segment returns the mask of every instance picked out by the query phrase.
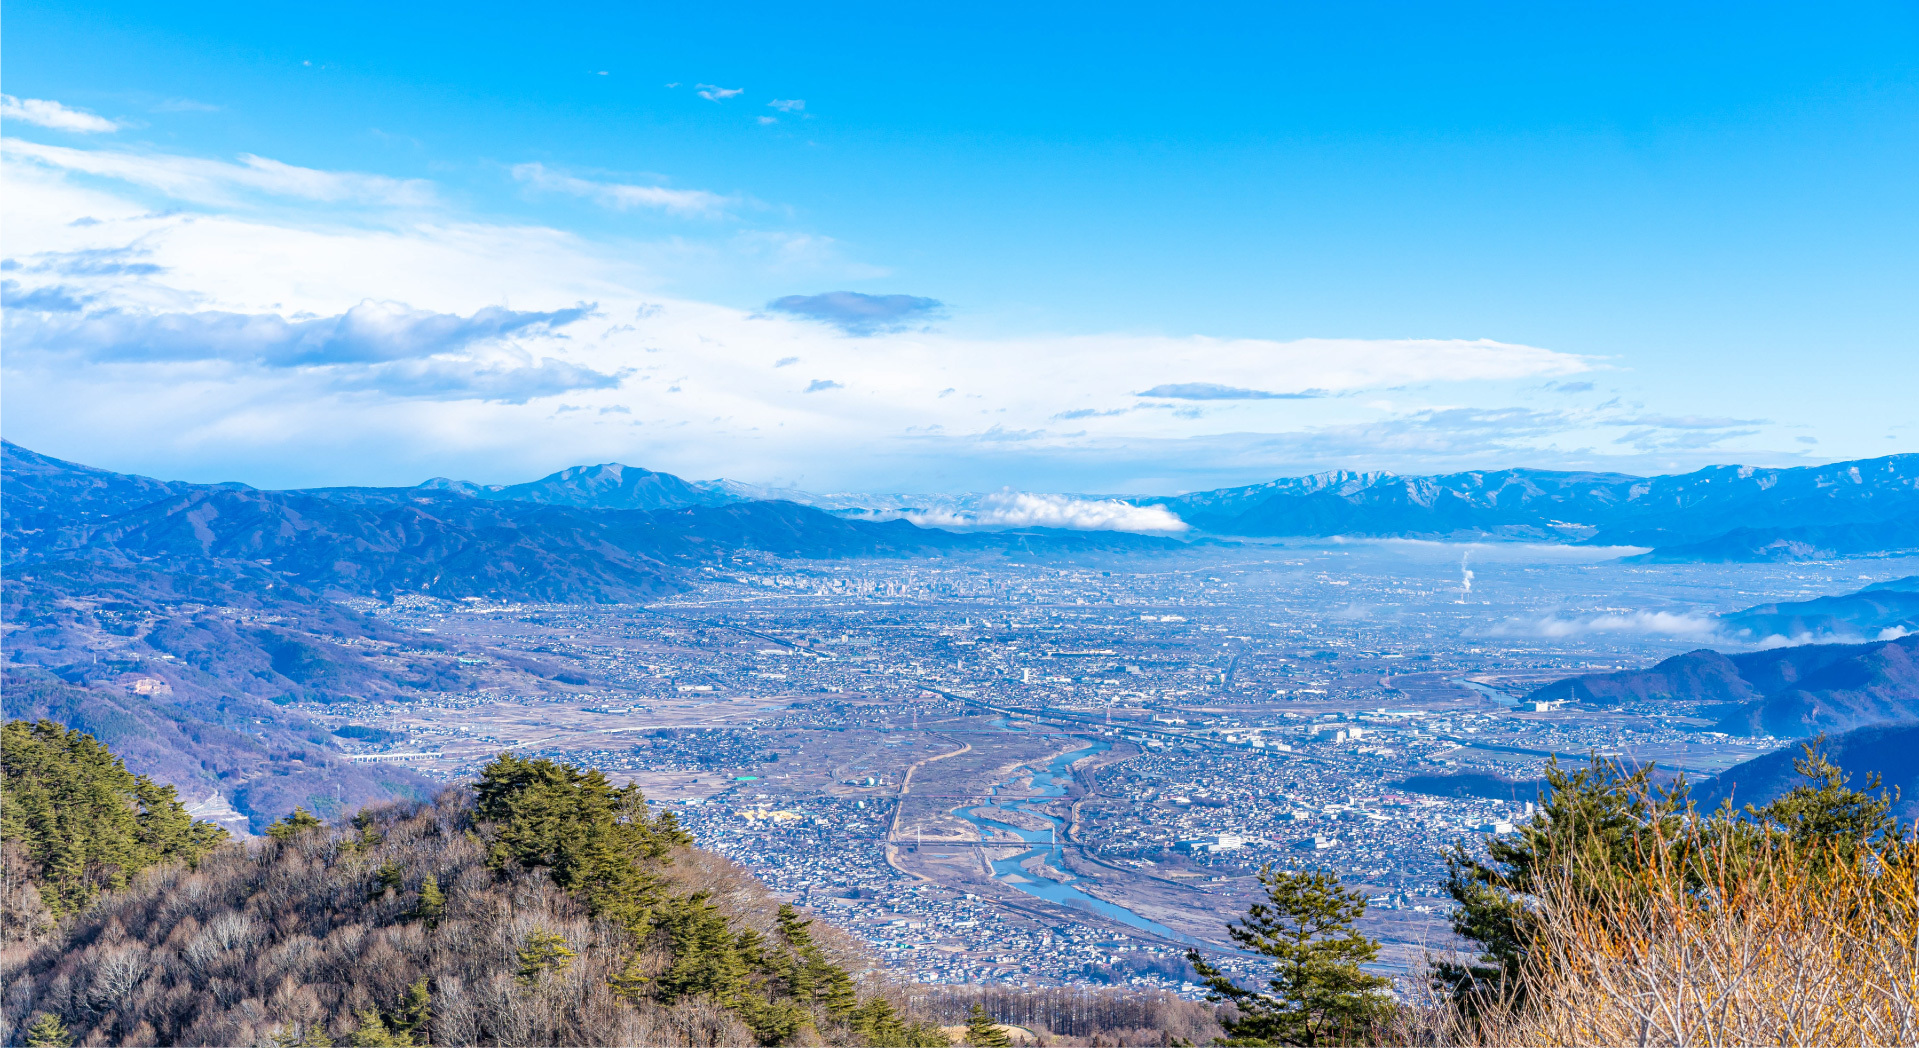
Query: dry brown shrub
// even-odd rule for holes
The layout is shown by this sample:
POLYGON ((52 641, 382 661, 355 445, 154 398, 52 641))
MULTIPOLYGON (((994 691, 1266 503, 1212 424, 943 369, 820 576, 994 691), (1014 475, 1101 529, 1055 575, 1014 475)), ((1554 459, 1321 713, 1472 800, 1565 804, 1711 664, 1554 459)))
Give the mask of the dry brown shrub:
POLYGON ((1532 903, 1539 918, 1523 995, 1531 1004, 1518 1010, 1483 1000, 1475 1008, 1429 997, 1404 1011, 1391 1040, 1427 1044, 1548 1045, 1715 1045, 1738 1044, 1867 1045, 1919 1044, 1919 840, 1889 841, 1850 855, 1834 848, 1798 848, 1784 839, 1722 834, 1675 849, 1653 849, 1645 868, 1631 877, 1567 861, 1547 875, 1532 903))

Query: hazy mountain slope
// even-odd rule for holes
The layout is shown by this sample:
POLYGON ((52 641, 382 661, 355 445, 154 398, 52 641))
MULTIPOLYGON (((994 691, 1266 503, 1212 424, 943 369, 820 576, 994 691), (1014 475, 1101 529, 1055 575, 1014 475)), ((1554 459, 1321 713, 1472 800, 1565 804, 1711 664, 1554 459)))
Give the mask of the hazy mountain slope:
POLYGON ((1858 645, 1853 655, 1799 673, 1797 679, 1783 684, 1761 699, 1751 700, 1729 711, 1720 724, 1726 731, 1763 732, 1778 736, 1804 736, 1819 732, 1842 731, 1878 722, 1919 719, 1919 634, 1880 644, 1858 645))
POLYGON ((176 494, 192 486, 100 470, 38 454, 9 441, 0 440, 0 475, 4 476, 3 496, 0 500, 0 528, 5 537, 4 563, 13 564, 26 549, 51 550, 77 545, 84 540, 90 525, 176 494))
MULTIPOLYGON (((9 472, 3 500, 9 511, 9 562, 25 564, 75 554, 96 563, 208 575, 271 577, 318 592, 390 597, 402 593, 557 602, 640 602, 683 589, 688 571, 731 551, 752 550, 797 558, 890 557, 1000 551, 1053 556, 1102 551, 1144 551, 1178 548, 1175 540, 1121 533, 1045 530, 955 533, 909 523, 847 520, 813 508, 785 502, 737 502, 658 509, 604 509, 468 496, 427 489, 338 488, 307 492, 165 483, 108 473, 40 457, 8 445, 9 460, 30 469, 17 485, 9 472), (85 493, 99 509, 86 518, 64 500, 68 492, 85 493), (54 520, 71 510, 73 523, 60 527, 24 527, 28 518, 54 520)), ((555 475, 543 498, 574 489, 581 500, 670 501, 691 488, 675 478, 636 470, 595 467, 555 475)))
POLYGON ((652 556, 607 542, 600 524, 562 508, 520 504, 497 504, 451 496, 421 496, 350 502, 296 493, 199 489, 183 493, 104 522, 89 536, 84 549, 108 561, 151 562, 182 568, 214 562, 252 562, 309 588, 375 595, 412 592, 451 598, 485 595, 552 601, 633 601, 676 591, 676 574, 652 556))
MULTIPOLYGON (((1904 821, 1919 817, 1919 722, 1899 722, 1870 725, 1825 737, 1818 747, 1833 763, 1848 772, 1853 788, 1864 788, 1871 773, 1879 773, 1886 789, 1899 791, 1900 799, 1893 812, 1904 821)), ((1805 782, 1794 770, 1793 763, 1805 754, 1801 745, 1796 743, 1744 762, 1699 785, 1692 794, 1702 808, 1712 809, 1729 797, 1739 808, 1749 804, 1761 807, 1805 782)))
POLYGON ((5 635, 7 712, 14 717, 43 717, 87 731, 117 749, 136 772, 174 786, 189 804, 217 795, 258 829, 297 804, 328 813, 399 796, 424 796, 431 788, 427 781, 400 768, 351 763, 327 732, 284 704, 296 700, 374 699, 466 688, 455 654, 388 667, 372 658, 398 644, 417 649, 423 640, 397 633, 330 602, 305 600, 289 586, 253 579, 228 581, 64 561, 12 571, 0 589, 5 635))
POLYGON ((1756 641, 1770 637, 1799 638, 1851 638, 1893 639, 1892 634, 1919 631, 1919 576, 1875 584, 1855 593, 1795 602, 1764 604, 1720 616, 1723 630, 1730 635, 1756 641))
POLYGON ((1822 731, 1842 731, 1875 722, 1919 718, 1919 634, 1881 643, 1806 645, 1729 655, 1704 648, 1668 659, 1647 670, 1585 675, 1551 683, 1532 692, 1528 699, 1609 704, 1632 700, 1672 700, 1727 703, 1720 727, 1734 733, 1798 737, 1822 731))
POLYGON ((1919 518, 1904 516, 1892 520, 1845 524, 1760 528, 1738 528, 1701 541, 1659 546, 1647 553, 1628 559, 1638 563, 1750 563, 1828 560, 1847 555, 1919 548, 1919 518))

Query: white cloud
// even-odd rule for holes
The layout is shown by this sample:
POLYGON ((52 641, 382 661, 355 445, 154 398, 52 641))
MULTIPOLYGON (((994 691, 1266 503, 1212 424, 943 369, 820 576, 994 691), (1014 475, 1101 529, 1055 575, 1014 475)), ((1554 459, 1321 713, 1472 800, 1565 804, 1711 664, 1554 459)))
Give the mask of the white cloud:
POLYGON ((717 102, 743 94, 745 89, 731 88, 725 88, 709 84, 698 84, 696 93, 702 98, 717 102))
POLYGON ((524 163, 511 168, 514 179, 538 189, 565 193, 586 199, 615 210, 642 208, 655 209, 681 215, 715 217, 724 215, 729 198, 703 190, 684 190, 655 186, 597 182, 556 173, 537 163, 524 163))
MULTIPOLYGON (((10 142, 4 212, 20 295, 85 304, 65 320, 93 325, 228 314, 289 331, 381 301, 396 315, 474 319, 490 308, 542 314, 592 302, 617 323, 572 326, 426 356, 294 367, 239 366, 233 356, 191 358, 125 337, 111 355, 79 336, 2 359, 7 436, 77 459, 177 476, 198 462, 218 478, 293 483, 389 481, 456 473, 484 480, 518 480, 556 462, 622 460, 683 473, 841 488, 1139 490, 1187 489, 1196 470, 1229 482, 1391 453, 1390 465, 1533 446, 1578 423, 1568 415, 1503 408, 1496 383, 1580 374, 1593 365, 1575 354, 1490 340, 1244 339, 1129 334, 980 336, 957 331, 879 331, 861 339, 805 318, 733 308, 661 293, 689 265, 723 265, 778 276, 800 294, 840 285, 856 267, 819 234, 736 232, 705 242, 600 244, 558 229, 463 220, 407 209, 431 188, 249 159, 236 163, 118 150, 67 150, 10 142), (1491 403, 1381 408, 1339 393, 1417 383, 1459 392, 1481 383, 1491 403), (1197 414, 1135 393, 1181 382, 1272 392, 1327 391, 1327 397, 1212 400, 1197 414), (200 202, 265 193, 328 205, 285 213, 240 206, 169 211, 101 177, 200 202), (369 204, 355 225, 333 200, 369 204), (448 376, 458 366, 481 375, 463 389, 448 376), (554 417, 552 395, 587 409, 554 417), (826 376, 840 388, 806 394, 807 381, 826 376), (807 362, 804 374, 774 364, 792 357, 807 362)), ((1150 522, 1138 508, 1008 504, 994 520, 1150 522)), ((635 185, 630 205, 706 213, 726 200, 711 193, 635 185)), ((618 203, 620 189, 524 164, 514 174, 531 185, 618 203)))
POLYGON ((1020 492, 1005 492, 985 496, 971 509, 945 509, 903 513, 899 515, 923 526, 961 528, 1045 527, 1078 530, 1103 530, 1153 534, 1179 534, 1191 527, 1163 506, 1138 506, 1116 500, 1087 500, 1064 495, 1020 492))
POLYGON ((805 101, 801 99, 775 99, 768 102, 768 106, 789 113, 800 112, 804 110, 806 105, 805 101))
POLYGON ((1633 611, 1569 617, 1552 616, 1531 620, 1512 620, 1497 632, 1557 639, 1598 634, 1620 634, 1670 637, 1705 642, 1723 639, 1719 620, 1715 617, 1691 613, 1633 611))
POLYGON ((52 100, 23 98, 0 93, 0 119, 21 121, 56 130, 85 133, 103 133, 117 131, 120 127, 115 122, 86 111, 70 108, 52 100))
POLYGON ((232 206, 243 202, 247 193, 333 204, 354 203, 417 208, 434 202, 431 183, 350 172, 334 172, 300 167, 249 154, 239 156, 238 163, 130 150, 81 150, 9 138, 0 143, 0 150, 10 162, 36 164, 65 171, 112 179, 156 190, 176 199, 200 204, 232 206))

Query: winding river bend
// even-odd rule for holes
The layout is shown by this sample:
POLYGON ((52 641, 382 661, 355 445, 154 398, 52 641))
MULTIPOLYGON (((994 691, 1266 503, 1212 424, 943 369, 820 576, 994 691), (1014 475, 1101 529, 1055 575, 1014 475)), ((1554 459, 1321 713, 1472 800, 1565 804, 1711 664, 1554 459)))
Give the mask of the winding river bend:
POLYGON ((1143 917, 1126 908, 1094 897, 1074 886, 1081 879, 1063 871, 1065 866, 1059 839, 1065 828, 1064 821, 1039 810, 1046 800, 1064 795, 1071 778, 1070 768, 1073 763, 1111 748, 1110 743, 1095 739, 1092 745, 1064 753, 1034 770, 1032 784, 1038 796, 1021 799, 1001 798, 997 792, 1009 782, 992 787, 990 804, 957 808, 951 813, 972 823, 986 841, 992 829, 1012 832, 1033 847, 1014 856, 991 862, 995 879, 1023 893, 1061 905, 1089 911, 1166 938, 1196 946, 1211 945, 1143 917), (1026 829, 977 814, 979 808, 994 806, 1027 814, 1048 824, 1046 829, 1026 829), (1020 865, 1033 859, 1061 874, 1061 879, 1053 879, 1020 865))

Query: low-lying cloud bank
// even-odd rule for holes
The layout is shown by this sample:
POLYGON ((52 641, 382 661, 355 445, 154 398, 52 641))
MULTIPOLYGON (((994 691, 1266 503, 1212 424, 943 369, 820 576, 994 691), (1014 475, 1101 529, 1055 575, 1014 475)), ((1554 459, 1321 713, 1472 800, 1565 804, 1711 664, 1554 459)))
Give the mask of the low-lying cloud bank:
POLYGON ((1190 531, 1190 525, 1162 506, 1138 506, 1115 500, 1086 500, 1064 495, 1008 492, 985 496, 968 509, 946 509, 903 512, 901 517, 921 526, 947 528, 999 528, 1044 527, 1077 530, 1099 530, 1168 535, 1190 531))
POLYGON ((1604 634, 1618 634, 1668 638, 1696 643, 1703 647, 1770 648, 1810 644, 1851 644, 1896 640, 1910 632, 1900 627, 1891 627, 1866 633, 1836 632, 1761 635, 1746 629, 1732 629, 1718 616, 1688 612, 1636 611, 1577 616, 1550 616, 1511 619, 1492 630, 1498 636, 1529 636, 1556 639, 1604 634))
POLYGON ((1513 619, 1501 625, 1495 632, 1502 635, 1533 636, 1556 639, 1597 634, 1619 634, 1697 639, 1703 642, 1721 638, 1721 623, 1715 617, 1693 613, 1634 611, 1630 612, 1612 612, 1581 616, 1548 616, 1532 619, 1513 619))

